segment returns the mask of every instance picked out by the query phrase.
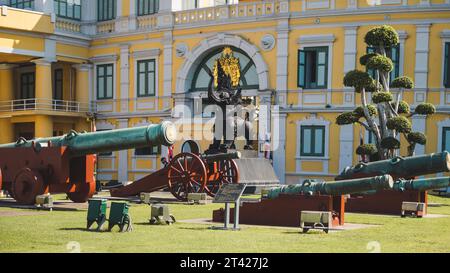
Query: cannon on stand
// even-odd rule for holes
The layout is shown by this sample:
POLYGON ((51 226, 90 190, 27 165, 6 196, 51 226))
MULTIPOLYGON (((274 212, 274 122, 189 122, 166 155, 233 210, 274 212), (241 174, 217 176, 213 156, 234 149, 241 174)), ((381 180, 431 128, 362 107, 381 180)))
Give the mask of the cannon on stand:
POLYGON ((441 178, 415 179, 416 177, 450 171, 450 155, 446 150, 445 152, 409 157, 397 157, 392 159, 368 163, 360 163, 353 167, 347 167, 340 175, 336 177, 336 180, 351 179, 388 174, 393 177, 395 181, 393 190, 384 190, 376 192, 372 192, 353 194, 346 199, 346 210, 350 212, 358 212, 401 215, 402 207, 403 202, 425 203, 425 211, 427 204, 427 190, 437 189, 449 186, 449 177, 441 178))
POLYGON ((173 145, 176 138, 176 128, 170 121, 148 126, 89 133, 79 133, 72 131, 66 135, 57 137, 41 138, 28 141, 22 138, 15 143, 0 145, 0 189, 7 190, 20 204, 34 204, 36 196, 47 193, 67 193, 69 199, 75 202, 85 202, 95 193, 95 178, 94 178, 96 154, 106 152, 160 145, 173 145))
MULTIPOLYGON (((240 223, 244 224, 278 226, 300 227, 301 218, 299 214, 303 211, 312 211, 329 212, 332 216, 332 226, 339 226, 344 225, 345 204, 344 195, 363 191, 392 189, 394 182, 391 176, 387 175, 374 177, 332 182, 319 182, 312 180, 307 180, 298 185, 291 185, 275 187, 267 191, 261 200, 244 202, 240 208, 240 223)), ((222 222, 224 217, 224 209, 213 211, 213 222, 222 222)), ((230 219, 233 219, 233 215, 234 211, 232 209, 230 219)))
POLYGON ((168 188, 175 198, 181 201, 187 201, 187 197, 189 193, 200 193, 204 192, 213 197, 220 187, 224 184, 238 183, 239 179, 239 172, 236 164, 234 160, 240 158, 240 152, 214 154, 216 155, 204 155, 200 154, 194 150, 189 150, 185 148, 190 142, 183 144, 182 152, 174 157, 165 167, 130 184, 130 185, 120 188, 111 190, 111 196, 116 197, 125 197, 138 195, 143 192, 149 193, 163 189, 168 188))

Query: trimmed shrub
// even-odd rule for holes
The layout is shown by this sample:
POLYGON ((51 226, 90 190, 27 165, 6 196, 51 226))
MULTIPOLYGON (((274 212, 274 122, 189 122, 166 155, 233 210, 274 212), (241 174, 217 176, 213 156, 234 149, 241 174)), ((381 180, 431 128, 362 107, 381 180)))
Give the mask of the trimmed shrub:
POLYGON ((411 132, 411 128, 412 126, 410 121, 405 117, 401 116, 397 116, 397 117, 390 118, 387 122, 386 126, 387 124, 388 129, 392 130, 396 130, 397 132, 404 133, 409 133, 411 132))
POLYGON ((415 113, 422 115, 433 115, 436 111, 436 109, 434 105, 430 103, 420 103, 415 109, 415 113))
POLYGON ((385 149, 399 149, 400 147, 400 143, 396 138, 392 137, 385 137, 387 138, 383 138, 381 142, 381 147, 385 149))
POLYGON ((421 145, 425 145, 427 141, 427 139, 425 135, 423 133, 419 132, 412 132, 407 135, 407 140, 411 143, 416 143, 421 145))
POLYGON ((391 93, 389 92, 378 92, 372 95, 372 101, 377 104, 380 103, 387 102, 391 102, 393 99, 393 97, 391 93))
MULTIPOLYGON (((360 117, 360 118, 365 116, 363 106, 358 106, 353 112, 355 116, 360 117)), ((367 105, 367 106, 370 116, 374 116, 378 114, 377 109, 374 105, 367 105)))
POLYGON ((393 63, 391 59, 387 57, 377 54, 377 55, 370 58, 367 62, 366 67, 370 69, 375 69, 380 71, 389 72, 393 70, 393 63))
POLYGON ((396 46, 399 42, 399 38, 398 34, 394 28, 390 26, 386 25, 382 25, 384 26, 379 26, 372 29, 366 34, 365 39, 366 44, 377 47, 381 45, 382 45, 387 48, 390 47, 396 46))
POLYGON ((397 88, 410 89, 414 88, 414 83, 412 79, 406 76, 402 76, 404 77, 399 77, 395 79, 392 81, 390 86, 393 88, 397 88))
POLYGON ((367 72, 365 72, 358 70, 352 70, 347 73, 344 78, 344 85, 348 87, 354 87, 356 92, 361 92, 362 88, 366 88, 366 87, 371 85, 374 84, 374 81, 367 72))
MULTIPOLYGON (((404 101, 400 101, 399 104, 398 110, 398 114, 409 114, 410 112, 410 107, 408 103, 404 101)), ((394 103, 393 101, 391 104, 394 109, 395 109, 396 105, 395 101, 394 103)))
POLYGON ((357 117, 353 112, 345 112, 347 113, 340 114, 336 119, 336 123, 339 125, 345 125, 352 124, 358 121, 359 119, 358 115, 357 117))
POLYGON ((357 147, 356 152, 358 155, 372 155, 378 152, 378 151, 375 145, 373 144, 363 144, 357 147))
POLYGON ((380 54, 374 53, 369 53, 365 55, 364 54, 361 58, 360 56, 360 64, 364 66, 366 66, 368 61, 373 57, 378 55, 380 54))

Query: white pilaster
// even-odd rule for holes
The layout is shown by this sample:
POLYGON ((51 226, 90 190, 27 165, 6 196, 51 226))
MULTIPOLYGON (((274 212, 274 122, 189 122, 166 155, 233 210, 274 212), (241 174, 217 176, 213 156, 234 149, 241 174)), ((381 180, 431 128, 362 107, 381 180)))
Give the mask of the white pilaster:
POLYGON ((46 14, 50 14, 54 13, 54 1, 52 0, 35 0, 35 10, 38 11, 42 12, 46 14))
MULTIPOLYGON (((345 44, 344 55, 344 75, 350 71, 355 69, 357 60, 356 61, 357 49, 357 34, 358 26, 344 26, 345 36, 344 40, 345 44)), ((349 105, 354 105, 354 91, 349 88, 344 88, 349 90, 343 93, 344 97, 343 104, 348 106, 349 105)))
POLYGON ((120 54, 120 100, 121 98, 120 105, 120 111, 123 112, 128 112, 128 105, 129 105, 128 101, 129 95, 129 45, 127 44, 123 44, 125 45, 121 45, 120 54))
POLYGON ((429 44, 430 28, 431 24, 416 24, 416 45, 415 68, 415 86, 417 90, 415 90, 415 99, 414 104, 422 103, 421 99, 425 97, 428 79, 428 64, 429 48, 429 44))
POLYGON ((344 126, 340 126, 340 143, 339 164, 339 173, 343 170, 348 166, 352 166, 353 164, 352 156, 354 152, 353 143, 354 138, 353 131, 353 125, 346 125, 344 126))
POLYGON ((82 20, 84 24, 81 25, 81 32, 85 34, 91 35, 95 35, 96 33, 97 10, 97 1, 81 1, 81 7, 82 11, 81 12, 82 20))
MULTIPOLYGON (((118 152, 118 181, 123 183, 128 182, 128 150, 122 150, 118 152)), ((128 128, 128 119, 119 119, 117 120, 118 124, 118 129, 128 128)))
POLYGON ((274 149, 273 154, 273 166, 276 174, 281 183, 284 184, 286 180, 286 124, 287 114, 275 112, 273 114, 273 131, 277 129, 278 135, 274 135, 277 133, 273 132, 272 143, 274 149))
POLYGON ((129 19, 128 26, 129 30, 136 30, 137 28, 137 22, 136 13, 137 9, 136 4, 137 1, 130 1, 129 4, 130 2, 129 10, 130 14, 128 18, 129 19))
POLYGON ((173 26, 174 24, 174 20, 172 12, 172 1, 165 0, 159 2, 159 9, 157 21, 157 26, 161 28, 169 28, 173 26))
POLYGON ((288 20, 283 20, 278 22, 277 33, 277 74, 276 86, 277 98, 278 104, 282 107, 286 106, 287 101, 288 77, 288 52, 289 28, 289 24, 288 20))
MULTIPOLYGON (((173 75, 172 71, 173 59, 172 53, 173 55, 173 41, 172 32, 168 31, 164 33, 163 46, 164 44, 163 57, 163 94, 166 98, 167 97, 171 96, 172 92, 172 83, 173 75)), ((166 108, 166 105, 164 105, 164 108, 166 108)), ((168 103, 168 100, 164 100, 167 101, 168 103)))
MULTIPOLYGON (((426 136, 426 116, 416 115, 412 117, 412 131, 415 132, 420 132, 425 134, 426 136)), ((416 155, 420 155, 425 154, 425 146, 423 145, 417 144, 416 146, 415 153, 416 155)))
MULTIPOLYGON (((264 92, 262 91, 258 94, 260 98, 260 106, 258 128, 259 135, 258 140, 258 147, 261 147, 264 143, 266 139, 267 134, 271 133, 269 132, 276 133, 272 131, 271 130, 271 92, 264 92)), ((263 156, 263 153, 258 148, 259 152, 259 156, 263 156)), ((276 120, 273 121, 276 122, 276 120)))
POLYGON ((357 9, 357 0, 347 0, 347 8, 350 9, 357 9))

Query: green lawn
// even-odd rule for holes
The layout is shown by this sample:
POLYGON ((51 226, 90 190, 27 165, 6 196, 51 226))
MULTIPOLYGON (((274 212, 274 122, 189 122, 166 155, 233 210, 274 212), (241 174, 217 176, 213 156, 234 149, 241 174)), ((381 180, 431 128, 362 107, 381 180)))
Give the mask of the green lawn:
MULTIPOLYGON (((209 230, 208 225, 179 223, 169 226, 151 226, 147 224, 150 211, 148 206, 133 204, 130 211, 134 224, 134 231, 130 233, 106 232, 92 232, 83 230, 86 224, 86 210, 44 212, 40 215, 18 216, 8 216, 0 217, 0 252, 68 252, 68 242, 78 242, 82 252, 368 252, 379 245, 381 252, 450 252, 450 217, 417 219, 386 216, 346 214, 346 222, 379 225, 375 227, 326 234, 314 231, 304 235, 293 229, 283 229, 246 227, 239 231, 227 231, 209 230)), ((169 205, 172 212, 178 220, 211 217, 211 211, 221 205, 192 206, 181 205, 169 205)), ((450 215, 450 198, 430 196, 430 202, 441 203, 441 207, 430 207, 429 213, 450 215)), ((0 208, 0 211, 19 212, 31 212, 33 211, 7 208, 0 208)))

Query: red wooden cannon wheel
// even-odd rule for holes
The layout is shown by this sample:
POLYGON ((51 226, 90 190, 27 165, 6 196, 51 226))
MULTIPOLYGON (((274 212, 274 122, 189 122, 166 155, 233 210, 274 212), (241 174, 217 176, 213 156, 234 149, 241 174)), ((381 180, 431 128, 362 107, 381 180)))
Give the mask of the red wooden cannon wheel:
POLYGON ((36 195, 37 196, 45 192, 43 179, 41 175, 37 172, 33 172, 30 168, 24 168, 17 174, 13 182, 12 186, 13 196, 16 201, 21 204, 30 205, 35 204, 36 195))
POLYGON ((172 159, 168 167, 168 183, 169 189, 176 198, 182 201, 186 201, 189 193, 199 193, 204 191, 207 183, 207 176, 205 164, 197 155, 190 153, 180 153, 172 159))
POLYGON ((214 197, 217 192, 223 184, 235 184, 239 182, 239 171, 236 162, 231 159, 226 160, 222 160, 217 162, 218 173, 214 175, 217 179, 213 181, 208 181, 206 189, 207 194, 214 197))
POLYGON ((76 191, 67 193, 68 198, 72 201, 76 203, 83 203, 87 202, 89 198, 90 198, 94 195, 96 187, 94 186, 96 186, 95 182, 89 182, 87 183, 81 183, 76 185, 76 191))

